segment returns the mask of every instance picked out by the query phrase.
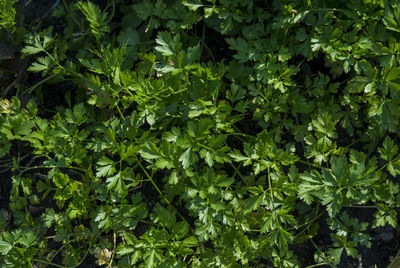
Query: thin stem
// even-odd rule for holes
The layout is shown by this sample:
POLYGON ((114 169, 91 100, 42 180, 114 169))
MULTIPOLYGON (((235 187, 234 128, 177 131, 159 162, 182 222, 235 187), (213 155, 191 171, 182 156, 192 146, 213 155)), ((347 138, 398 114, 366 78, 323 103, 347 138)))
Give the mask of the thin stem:
POLYGON ((389 165, 390 163, 399 161, 400 159, 400 158, 396 158, 398 159, 388 161, 387 163, 377 170, 377 172, 380 172, 381 171, 389 165))
POLYGON ((378 208, 375 206, 371 206, 355 205, 349 205, 347 206, 343 206, 343 208, 363 208, 374 209, 378 208))
MULTIPOLYGON (((306 225, 310 225, 312 223, 325 213, 324 211, 320 213, 308 222, 305 223, 299 226, 296 226, 295 229, 298 229, 306 225)), ((297 234, 294 238, 295 238, 302 234, 309 226, 308 226, 305 228, 297 234)), ((292 228, 288 229, 290 230, 294 229, 292 228)))
POLYGON ((240 135, 245 137, 254 138, 254 136, 246 134, 240 131, 240 130, 236 125, 232 124, 233 128, 239 133, 236 134, 240 134, 240 135))
POLYGON ((21 168, 25 169, 23 170, 19 173, 19 177, 20 176, 27 171, 34 169, 45 168, 49 169, 52 168, 60 168, 73 169, 78 170, 84 172, 86 172, 86 170, 78 167, 74 167, 72 166, 68 167, 52 166, 41 166, 25 167, 21 167, 22 166, 18 167, 21 168))
MULTIPOLYGON (((171 207, 174 211, 183 221, 187 222, 186 220, 180 213, 170 202, 161 191, 157 185, 147 171, 139 161, 139 166, 145 174, 146 176, 152 184, 153 186, 156 190, 161 198, 165 201, 167 205, 171 207)), ((190 225, 189 226, 190 230, 193 231, 190 225)))
MULTIPOLYGON (((51 258, 49 261, 51 262, 61 251, 64 247, 70 243, 72 241, 70 241, 66 243, 61 246, 55 253, 51 258)), ((48 239, 52 238, 56 237, 55 236, 53 237, 48 237, 48 239)))
POLYGON ((311 11, 335 11, 344 12, 346 11, 342 9, 332 8, 313 8, 315 9, 311 9, 311 11))
POLYGON ((243 180, 246 185, 248 185, 248 183, 244 178, 240 172, 236 167, 236 166, 231 163, 233 162, 229 162, 230 166, 231 165, 235 172, 236 175, 237 173, 242 180, 243 180))
POLYGON ((116 234, 114 230, 113 235, 113 248, 112 255, 108 264, 108 267, 112 268, 110 267, 112 267, 112 263, 115 255, 116 247, 116 234))
POLYGON ((273 195, 272 188, 273 190, 272 185, 270 173, 270 169, 269 165, 267 169, 268 173, 268 178, 269 190, 271 197, 271 201, 273 205, 273 195))
POLYGON ((42 263, 48 265, 49 265, 60 268, 68 268, 65 266, 49 262, 44 260, 38 259, 32 259, 32 261, 42 263))
POLYGON ((320 263, 312 265, 305 267, 306 268, 311 268, 321 266, 329 264, 325 262, 321 263, 320 263))
POLYGON ((40 81, 26 90, 21 94, 25 95, 26 93, 30 93, 39 86, 49 80, 55 77, 58 74, 53 74, 40 81))
POLYGON ((398 267, 397 265, 395 266, 393 265, 398 264, 399 260, 400 262, 399 258, 400 254, 400 250, 399 250, 396 255, 392 260, 391 263, 386 267, 389 268, 394 268, 398 267))
MULTIPOLYGON (((200 54, 199 54, 200 56, 198 60, 199 63, 202 54, 203 48, 205 41, 204 43, 205 37, 205 33, 206 29, 205 27, 205 23, 203 20, 203 25, 202 34, 201 43, 200 54)), ((215 62, 214 63, 215 65, 215 62)))
POLYGON ((118 103, 116 103, 116 107, 118 111, 118 112, 123 120, 125 120, 125 118, 122 113, 119 107, 118 103))
POLYGON ((38 259, 33 258, 32 261, 41 263, 49 265, 60 268, 74 268, 80 266, 86 258, 87 254, 89 253, 89 249, 88 249, 83 257, 78 264, 77 264, 73 266, 65 266, 57 264, 50 262, 44 260, 38 259))
POLYGON ((298 161, 297 159, 297 162, 311 166, 317 168, 329 171, 331 171, 329 168, 323 167, 309 162, 301 160, 300 158, 298 161))
POLYGON ((211 148, 200 143, 196 143, 201 147, 202 147, 207 150, 213 152, 215 152, 215 150, 211 148))
POLYGON ((346 146, 349 147, 350 147, 357 143, 362 139, 360 138, 357 139, 357 140, 346 146))

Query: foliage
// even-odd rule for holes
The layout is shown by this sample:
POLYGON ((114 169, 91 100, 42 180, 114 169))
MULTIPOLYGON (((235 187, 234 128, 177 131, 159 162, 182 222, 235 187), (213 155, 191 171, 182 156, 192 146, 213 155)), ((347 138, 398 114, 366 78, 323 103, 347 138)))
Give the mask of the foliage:
MULTIPOLYGON (((371 247, 370 230, 388 224, 397 228, 397 210, 400 205, 398 178, 400 174, 399 129, 400 103, 400 64, 399 60, 400 2, 359 0, 331 1, 237 1, 198 0, 194 1, 136 1, 132 4, 114 0, 101 7, 92 2, 61 3, 51 12, 60 24, 26 34, 21 55, 31 61, 28 71, 41 75, 43 80, 27 89, 36 97, 23 104, 21 91, 10 98, 0 100, 0 156, 10 167, 9 177, 3 177, 4 183, 12 183, 9 200, 10 223, 1 216, 0 261, 4 267, 67 267, 80 265, 89 254, 95 257, 98 265, 133 267, 302 267, 313 263, 303 263, 294 252, 308 240, 315 245, 315 263, 337 266, 343 254, 356 258, 360 247, 371 247), (55 106, 44 96, 66 80, 74 86, 60 93, 64 98, 63 105, 55 106), (374 219, 367 223, 352 216, 349 207, 363 209, 368 206, 375 209, 374 219), (321 244, 314 239, 318 232, 318 222, 326 222, 330 230, 330 243, 321 244)), ((2 26, 12 29, 12 15, 7 15, 10 22, 1 20, 2 26)))
POLYGON ((0 27, 5 29, 9 34, 12 34, 15 30, 15 21, 16 11, 14 5, 16 2, 16 0, 5 0, 0 3, 0 27))

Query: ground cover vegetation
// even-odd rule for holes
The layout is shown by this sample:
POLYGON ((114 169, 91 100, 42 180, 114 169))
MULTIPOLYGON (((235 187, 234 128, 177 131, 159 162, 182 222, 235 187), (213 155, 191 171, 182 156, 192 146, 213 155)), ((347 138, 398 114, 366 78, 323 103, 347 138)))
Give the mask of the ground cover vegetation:
MULTIPOLYGON (((396 236, 400 200, 399 185, 400 164, 399 141, 400 89, 400 1, 366 0, 273 0, 269 1, 225 0, 49 1, 42 1, 41 13, 35 16, 26 11, 35 1, 2 0, 0 4, 1 47, 0 156, 1 176, 0 267, 87 267, 91 264, 107 267, 336 267, 368 258, 368 248, 381 247, 376 231, 387 227, 396 236)), ((395 265, 399 243, 392 244, 393 256, 383 256, 383 263, 395 265)))

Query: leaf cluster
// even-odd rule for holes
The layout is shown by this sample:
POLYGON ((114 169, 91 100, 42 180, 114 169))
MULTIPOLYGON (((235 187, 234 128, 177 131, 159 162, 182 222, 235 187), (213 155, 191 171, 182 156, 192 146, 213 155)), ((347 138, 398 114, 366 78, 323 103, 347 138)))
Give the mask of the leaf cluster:
MULTIPOLYGON (((272 1, 268 4, 252 0, 133 1, 112 0, 101 6, 89 1, 57 4, 51 13, 60 23, 25 35, 21 56, 31 61, 27 70, 43 80, 33 85, 20 83, 25 89, 0 100, 0 166, 5 168, 3 180, 10 185, 7 216, 0 215, 0 263, 7 267, 79 266, 89 254, 97 259, 97 264, 115 267, 302 267, 309 265, 339 265, 343 252, 356 259, 360 247, 373 247, 373 241, 369 235, 375 228, 388 225, 398 227, 400 156, 399 148, 400 84, 399 39, 400 11, 397 1, 348 0, 344 1, 272 1), (305 261, 294 253, 307 242, 315 245, 315 259, 305 261), (73 86, 61 93, 62 105, 56 105, 46 96, 63 83, 73 86), (330 231, 325 242, 316 239, 321 221, 327 222, 330 231), (372 212, 369 220, 356 218, 350 211, 367 209, 372 212), (28 94, 33 97, 25 104, 22 98, 28 94)), ((0 25, 12 30, 12 13, 5 20, 1 14, 0 25)), ((0 4, 0 12, 7 10, 0 4)))

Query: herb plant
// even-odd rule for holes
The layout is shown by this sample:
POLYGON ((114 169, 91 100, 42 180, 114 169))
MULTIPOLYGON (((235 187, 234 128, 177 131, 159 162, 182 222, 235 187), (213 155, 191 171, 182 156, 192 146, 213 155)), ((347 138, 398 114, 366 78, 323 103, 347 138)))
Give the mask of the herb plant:
POLYGON ((7 0, 0 3, 0 26, 6 30, 1 34, 13 36, 13 31, 26 32, 20 56, 30 62, 26 70, 36 81, 23 80, 0 101, 0 161, 3 185, 10 185, 6 208, 0 211, 0 262, 5 267, 77 267, 91 260, 105 267, 299 267, 323 265, 337 267, 346 255, 358 259, 360 248, 372 246, 371 231, 384 226, 398 227, 400 158, 399 146, 400 86, 399 42, 400 22, 400 2, 379 0, 229 1, 201 0, 191 1, 96 1, 56 1, 50 16, 57 19, 57 24, 30 30, 23 19, 14 21, 16 1, 7 0), (351 214, 353 208, 373 210, 373 218, 366 223, 351 214), (299 248, 312 245, 312 258, 299 258, 299 248), (47 96, 57 91, 58 106, 47 96), (330 238, 328 242, 317 239, 321 234, 330 238), (320 231, 325 224, 328 234, 320 231))

